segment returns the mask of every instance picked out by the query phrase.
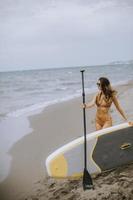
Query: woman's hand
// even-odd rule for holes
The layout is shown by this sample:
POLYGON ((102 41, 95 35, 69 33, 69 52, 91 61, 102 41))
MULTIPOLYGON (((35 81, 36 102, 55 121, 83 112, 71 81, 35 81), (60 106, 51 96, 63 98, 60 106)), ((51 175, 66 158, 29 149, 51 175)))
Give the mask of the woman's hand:
POLYGON ((133 122, 132 123, 131 121, 127 123, 131 126, 133 126, 133 122))
POLYGON ((87 108, 87 106, 84 102, 84 104, 82 104, 82 108, 87 108))

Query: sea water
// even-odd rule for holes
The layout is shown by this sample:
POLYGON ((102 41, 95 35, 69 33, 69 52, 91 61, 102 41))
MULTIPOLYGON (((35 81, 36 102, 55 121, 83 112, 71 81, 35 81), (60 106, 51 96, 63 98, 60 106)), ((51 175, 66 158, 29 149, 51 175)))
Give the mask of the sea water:
POLYGON ((4 72, 0 72, 0 121, 10 116, 19 116, 29 112, 38 110, 40 108, 44 108, 51 104, 53 104, 61 101, 65 101, 81 95, 81 87, 82 89, 81 80, 81 75, 80 70, 85 68, 85 89, 86 93, 93 92, 96 90, 96 83, 98 78, 102 76, 109 78, 110 82, 115 85, 127 82, 133 79, 133 64, 118 64, 120 65, 115 65, 101 66, 79 67, 47 69, 32 70, 22 71, 4 72))

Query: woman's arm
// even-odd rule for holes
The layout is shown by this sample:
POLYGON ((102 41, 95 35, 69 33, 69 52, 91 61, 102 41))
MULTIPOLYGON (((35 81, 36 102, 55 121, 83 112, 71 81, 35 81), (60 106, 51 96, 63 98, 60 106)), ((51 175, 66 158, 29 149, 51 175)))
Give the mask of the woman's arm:
POLYGON ((86 102, 83 106, 83 108, 90 108, 94 106, 95 104, 96 99, 96 95, 95 95, 92 100, 91 102, 87 103, 86 102))
POLYGON ((124 112, 121 107, 118 101, 118 100, 114 94, 113 96, 113 102, 116 108, 122 116, 124 119, 125 120, 127 120, 127 118, 124 113, 124 112))

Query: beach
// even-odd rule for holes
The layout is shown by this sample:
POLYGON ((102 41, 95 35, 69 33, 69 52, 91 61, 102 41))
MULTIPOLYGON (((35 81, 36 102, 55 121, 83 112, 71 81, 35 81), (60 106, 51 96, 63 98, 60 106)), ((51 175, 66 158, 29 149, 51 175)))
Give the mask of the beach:
MULTIPOLYGON (((133 41, 132 37, 133 29, 133 0, 77 0, 68 1, 64 0, 30 0, 26 1, 20 0, 4 0, 0 2, 0 36, 0 200, 133 200, 133 103, 133 41), (84 191, 83 184, 83 176, 86 169, 92 178, 94 186, 94 189, 84 191), (84 97, 84 90, 87 105, 89 110, 85 104, 83 107, 84 97), (115 94, 117 98, 112 98, 115 94)), ((87 187, 91 187, 88 183, 87 187)))
MULTIPOLYGON (((45 199, 50 200, 59 199, 63 200, 68 199, 84 199, 133 199, 133 165, 125 166, 107 173, 102 174, 94 178, 94 185, 96 189, 84 192, 82 188, 82 179, 78 180, 57 180, 47 177, 45 162, 47 156, 60 147, 77 138, 83 136, 83 117, 81 103, 82 105, 82 97, 77 97, 67 101, 61 102, 48 106, 42 111, 34 115, 29 116, 28 119, 30 127, 30 132, 15 143, 10 149, 8 153, 12 158, 9 172, 7 176, 0 184, 0 196, 2 200, 41 200, 45 199)), ((125 112, 129 121, 133 121, 133 110, 132 106, 133 96, 133 80, 125 84, 120 85, 115 88, 118 92, 118 97, 121 106, 125 112)), ((95 117, 96 107, 91 109, 87 110, 87 132, 88 134, 95 131, 95 117)), ((114 106, 111 106, 111 114, 113 118, 113 124, 116 125, 124 122, 122 118, 114 106)), ((90 101, 95 94, 88 94, 86 97, 86 101, 90 101)))

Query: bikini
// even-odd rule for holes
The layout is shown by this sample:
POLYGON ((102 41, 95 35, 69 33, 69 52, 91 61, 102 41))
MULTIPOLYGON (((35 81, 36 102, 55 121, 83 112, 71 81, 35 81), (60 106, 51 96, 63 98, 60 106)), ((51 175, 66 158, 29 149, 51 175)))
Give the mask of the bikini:
MULTIPOLYGON (((110 107, 112 103, 112 99, 110 98, 111 99, 106 99, 103 97, 102 97, 102 93, 101 91, 97 96, 96 98, 96 102, 95 102, 98 108, 102 107, 105 108, 110 108, 110 107), (103 100, 105 102, 103 105, 103 100), (101 96, 102 98, 101 100, 101 96)), ((98 116, 98 114, 97 112, 96 119, 96 123, 97 123, 102 126, 106 123, 109 122, 107 123, 112 123, 112 119, 110 115, 103 114, 102 116, 98 116)))

